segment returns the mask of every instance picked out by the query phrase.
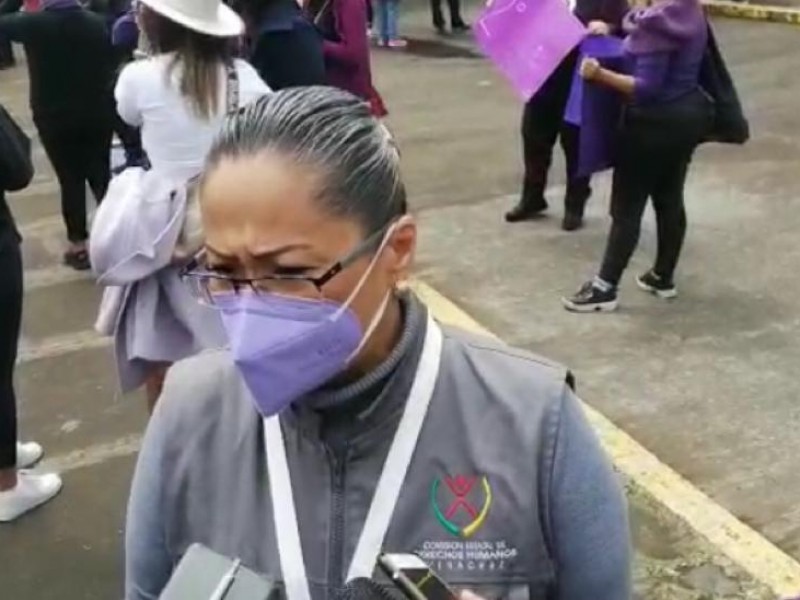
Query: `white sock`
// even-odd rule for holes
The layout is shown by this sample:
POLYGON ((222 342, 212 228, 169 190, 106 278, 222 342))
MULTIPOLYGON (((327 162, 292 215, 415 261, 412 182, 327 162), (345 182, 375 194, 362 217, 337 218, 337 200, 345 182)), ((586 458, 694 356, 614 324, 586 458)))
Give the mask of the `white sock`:
POLYGON ((597 289, 603 292, 609 292, 614 290, 615 286, 599 277, 600 276, 596 276, 593 280, 593 286, 597 289))

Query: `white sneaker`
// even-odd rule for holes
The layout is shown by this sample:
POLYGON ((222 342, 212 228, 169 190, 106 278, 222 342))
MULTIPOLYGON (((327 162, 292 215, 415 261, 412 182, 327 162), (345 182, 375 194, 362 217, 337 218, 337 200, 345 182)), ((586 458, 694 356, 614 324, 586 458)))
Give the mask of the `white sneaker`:
POLYGON ((44 452, 40 444, 33 442, 21 443, 17 442, 17 469, 27 469, 32 467, 42 459, 44 452))
POLYGON ((58 475, 52 474, 39 475, 25 471, 20 471, 17 476, 18 482, 16 487, 8 491, 0 492, 0 522, 10 522, 50 500, 58 494, 62 487, 62 480, 58 475))

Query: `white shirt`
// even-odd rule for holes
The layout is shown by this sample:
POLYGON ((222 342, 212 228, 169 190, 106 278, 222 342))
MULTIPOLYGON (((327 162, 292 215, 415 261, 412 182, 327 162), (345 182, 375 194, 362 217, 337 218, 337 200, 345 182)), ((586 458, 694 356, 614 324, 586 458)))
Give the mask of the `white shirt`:
MULTIPOLYGON (((167 78, 167 70, 175 55, 169 53, 134 62, 126 66, 119 77, 115 91, 118 113, 124 121, 133 126, 142 128, 142 142, 153 168, 171 176, 190 178, 200 172, 215 135, 221 126, 226 108, 226 93, 227 79, 221 66, 218 114, 207 121, 197 116, 189 103, 179 90, 180 67, 175 68, 167 78)), ((236 59, 235 64, 239 81, 239 105, 245 106, 271 91, 248 62, 236 59)))

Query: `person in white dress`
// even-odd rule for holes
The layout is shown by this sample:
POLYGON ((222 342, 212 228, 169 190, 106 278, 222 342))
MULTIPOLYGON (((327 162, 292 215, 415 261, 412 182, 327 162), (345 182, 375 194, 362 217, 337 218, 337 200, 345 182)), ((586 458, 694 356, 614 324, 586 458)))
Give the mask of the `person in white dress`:
POLYGON ((118 371, 123 392, 146 385, 148 407, 151 412, 159 396, 166 371, 171 363, 224 342, 216 313, 197 304, 179 281, 180 261, 191 257, 182 246, 192 210, 188 183, 202 171, 206 155, 227 113, 245 106, 271 91, 247 62, 232 58, 231 52, 244 29, 243 20, 219 0, 139 0, 137 18, 150 55, 125 67, 120 75, 115 92, 118 114, 130 125, 141 129, 143 147, 151 163, 151 170, 129 169, 111 186, 105 206, 98 213, 92 233, 92 263, 101 284, 124 290, 121 300, 117 300, 109 332, 115 336, 118 371))

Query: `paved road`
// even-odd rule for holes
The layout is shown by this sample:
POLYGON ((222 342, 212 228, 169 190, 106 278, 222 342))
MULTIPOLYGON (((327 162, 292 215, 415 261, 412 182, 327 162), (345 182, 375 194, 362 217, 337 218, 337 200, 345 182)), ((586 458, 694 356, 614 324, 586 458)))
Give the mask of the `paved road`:
MULTIPOLYGON (((503 195, 515 192, 519 161, 513 142, 516 125, 515 102, 483 67, 469 61, 416 71, 417 85, 437 89, 437 107, 422 124, 405 111, 411 104, 430 100, 408 98, 396 111, 395 126, 406 148, 434 144, 441 159, 434 162, 423 153, 407 153, 415 196, 425 212, 421 261, 425 277, 505 338, 558 359, 576 368, 584 397, 661 458, 789 552, 800 556, 800 480, 797 476, 799 407, 795 370, 800 352, 796 267, 800 254, 800 184, 796 176, 800 147, 798 135, 796 57, 800 51, 800 30, 787 26, 728 21, 717 23, 724 50, 733 68, 752 121, 754 138, 746 148, 706 147, 698 154, 688 189, 690 231, 678 281, 683 295, 675 304, 661 304, 635 291, 630 274, 622 286, 622 311, 615 316, 571 315, 560 309, 559 296, 571 292, 597 268, 607 229, 607 179, 599 180, 586 231, 568 236, 558 231, 558 192, 553 191, 554 218, 541 223, 507 226, 500 217, 511 201, 503 195)), ((648 269, 654 246, 654 224, 649 217, 631 274, 648 269)), ((385 86, 392 101, 405 84, 393 78, 385 86)))
MULTIPOLYGON (((800 483, 793 473, 798 413, 792 368, 799 358, 795 299, 800 291, 791 266, 797 265, 798 185, 790 174, 798 159, 792 61, 800 47, 798 32, 785 27, 721 22, 723 43, 742 85, 757 137, 747 149, 708 148, 699 158, 690 193, 692 227, 682 279, 683 299, 672 305, 660 305, 625 288, 623 312, 609 317, 575 317, 559 310, 558 295, 572 290, 592 268, 604 241, 607 182, 599 181, 587 231, 567 236, 558 231, 556 218, 534 225, 505 226, 500 218, 516 190, 520 170, 516 134, 519 106, 497 75, 461 41, 442 46, 420 42, 410 54, 376 56, 377 79, 392 112, 391 125, 400 139, 413 202, 422 222, 421 274, 505 338, 575 366, 583 395, 673 466, 790 551, 800 554, 796 499, 800 483)), ((118 398, 107 346, 90 332, 99 293, 89 280, 58 267, 63 234, 57 214, 56 185, 39 147, 36 184, 11 202, 24 231, 27 291, 19 386, 24 429, 46 445, 52 466, 65 471, 66 489, 58 501, 0 532, 0 589, 21 600, 97 600, 120 597, 121 537, 125 499, 139 437, 145 423, 142 398, 118 398)), ((641 597, 686 598, 762 598, 762 593, 693 536, 639 498, 630 499, 638 553, 636 586, 641 597)), ((22 69, 0 74, 0 100, 19 115, 25 115, 26 83, 22 69)), ((409 32, 416 37, 428 36, 423 13, 408 16, 409 32)), ((649 225, 642 246, 652 251, 653 235, 649 225)))

